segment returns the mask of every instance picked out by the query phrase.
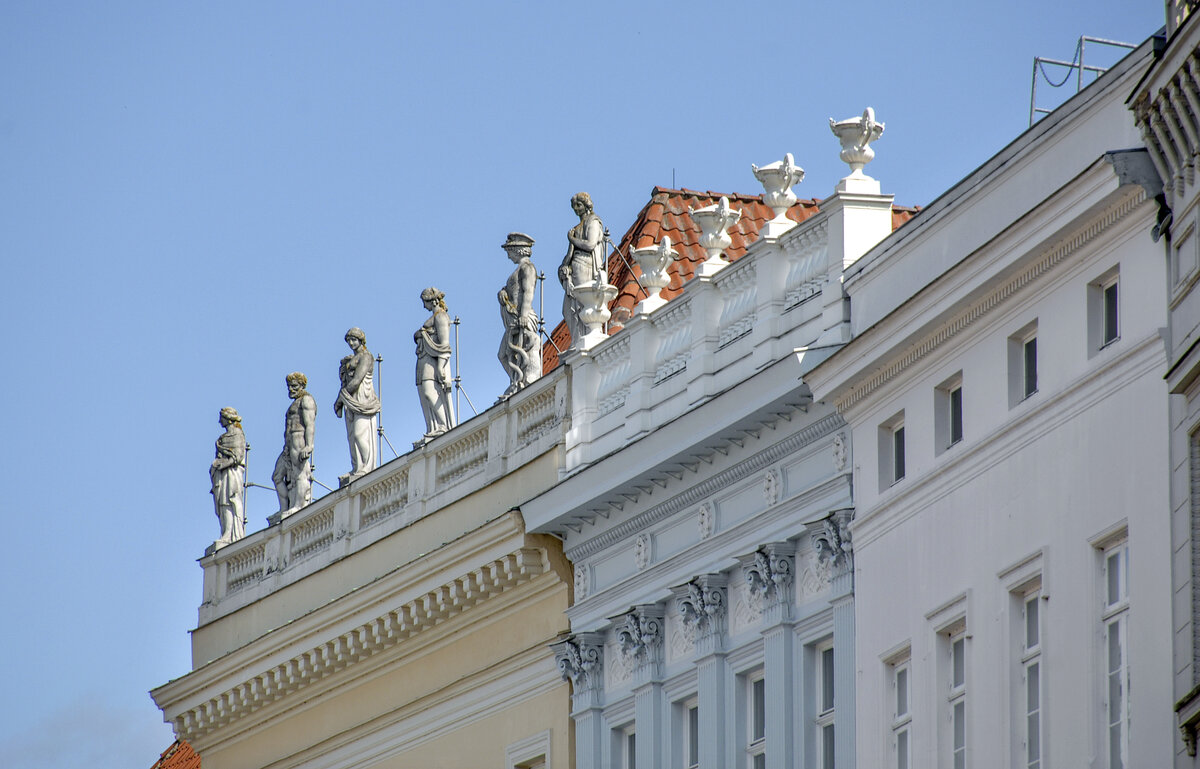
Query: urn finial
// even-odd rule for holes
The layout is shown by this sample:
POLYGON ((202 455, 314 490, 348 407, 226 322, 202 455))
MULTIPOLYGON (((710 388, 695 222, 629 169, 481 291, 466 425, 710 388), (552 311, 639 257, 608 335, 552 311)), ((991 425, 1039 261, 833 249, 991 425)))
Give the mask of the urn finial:
POLYGON ((804 170, 796 165, 792 153, 786 153, 783 160, 774 162, 762 167, 752 164, 752 170, 755 177, 764 187, 763 202, 774 211, 775 217, 764 226, 763 237, 776 237, 797 224, 786 217, 787 212, 797 201, 797 197, 790 187, 801 182, 805 175, 804 170))
POLYGON ((661 290, 669 284, 670 278, 668 271, 669 265, 679 256, 674 250, 669 236, 664 236, 658 245, 632 249, 631 256, 640 268, 642 273, 639 281, 647 296, 634 308, 637 314, 646 314, 665 304, 666 300, 661 297, 661 290))
POLYGON ((841 145, 840 159, 851 167, 851 173, 838 182, 837 191, 877 194, 881 191, 878 181, 866 175, 863 171, 864 166, 875 157, 875 152, 869 145, 881 137, 886 124, 875 120, 875 112, 868 106, 861 116, 839 121, 830 118, 830 128, 837 137, 841 145))
POLYGON ((728 197, 722 196, 718 203, 698 209, 689 208, 690 214, 700 227, 702 231, 699 243, 709 256, 706 261, 697 266, 694 274, 698 277, 709 277, 729 264, 723 257, 723 252, 733 244, 727 230, 739 222, 743 211, 732 209, 728 197))

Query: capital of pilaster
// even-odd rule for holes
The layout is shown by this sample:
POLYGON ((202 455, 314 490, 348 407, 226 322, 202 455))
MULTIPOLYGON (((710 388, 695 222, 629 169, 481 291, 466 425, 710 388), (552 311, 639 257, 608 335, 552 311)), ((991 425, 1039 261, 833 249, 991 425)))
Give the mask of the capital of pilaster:
POLYGON ((622 654, 633 661, 635 679, 640 682, 652 680, 659 676, 663 657, 664 625, 665 608, 658 604, 645 604, 632 607, 627 613, 614 618, 617 642, 622 654))
POLYGON ((682 621, 694 632, 696 653, 702 655, 720 651, 726 629, 728 612, 727 577, 720 573, 700 575, 687 583, 672 588, 682 621))
POLYGON ((555 661, 563 680, 571 681, 574 688, 574 696, 577 708, 599 706, 599 698, 603 690, 603 635, 598 633, 566 634, 550 646, 555 656, 555 661))
POLYGON ((843 508, 832 512, 824 518, 806 525, 811 534, 818 557, 822 562, 831 561, 834 574, 852 571, 853 559, 851 536, 849 526, 854 514, 854 508, 843 508))
POLYGON ((738 557, 749 589, 762 596, 764 621, 773 624, 790 619, 793 598, 795 545, 787 541, 765 544, 754 552, 738 557))

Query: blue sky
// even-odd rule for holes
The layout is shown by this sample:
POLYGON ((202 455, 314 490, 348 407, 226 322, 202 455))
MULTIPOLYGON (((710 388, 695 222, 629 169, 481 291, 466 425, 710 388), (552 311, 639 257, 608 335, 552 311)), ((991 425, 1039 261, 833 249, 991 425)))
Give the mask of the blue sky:
MULTIPOLYGON (((1079 34, 1139 42, 1163 24, 1162 3, 1149 0, 864 3, 380 3, 7 2, 0 5, 0 382, 0 402, 9 405, 0 457, 9 481, 0 509, 9 544, 0 562, 5 697, 0 702, 0 761, 8 767, 148 767, 173 738, 146 691, 187 672, 202 578, 195 560, 219 533, 206 478, 222 405, 240 409, 251 446, 250 478, 266 484, 281 442, 286 372, 305 371, 318 404, 316 477, 332 486, 349 465, 344 431, 332 410, 345 329, 361 325, 371 350, 386 358, 380 373, 385 428, 398 451, 419 437, 424 427, 412 382, 412 332, 425 319, 418 292, 436 284, 461 322, 461 369, 466 392, 481 410, 508 384, 495 356, 501 330, 494 296, 511 268, 499 246, 513 229, 535 237, 534 262, 549 275, 544 302, 548 325, 558 322, 561 294, 552 278, 571 225, 570 194, 586 189, 617 240, 657 185, 755 193, 762 190, 749 171, 792 152, 809 175, 795 190, 802 197, 826 197, 845 170, 827 119, 855 116, 870 104, 887 127, 869 171, 900 204, 926 204, 1026 129, 1033 56, 1071 59, 1079 34)), ((276 509, 273 493, 251 489, 248 505, 252 532, 276 509)), ((1097 48, 1088 63, 1116 60, 1097 48)))

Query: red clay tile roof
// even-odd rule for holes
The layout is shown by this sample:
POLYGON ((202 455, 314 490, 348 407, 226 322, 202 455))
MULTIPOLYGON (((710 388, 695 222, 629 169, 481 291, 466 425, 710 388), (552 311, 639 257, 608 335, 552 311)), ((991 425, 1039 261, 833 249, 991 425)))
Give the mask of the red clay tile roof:
POLYGON ((172 745, 165 750, 151 769, 201 769, 201 758, 186 741, 177 739, 172 745))
MULTIPOLYGON (((651 198, 608 258, 609 281, 618 288, 618 295, 609 307, 619 319, 623 313, 627 316, 643 296, 634 274, 640 275, 640 268, 626 264, 621 255, 628 257, 631 249, 658 244, 666 234, 680 257, 668 267, 672 282, 660 293, 668 301, 679 294, 684 284, 694 276, 695 267, 708 257, 699 244, 700 228, 692 219, 688 207, 697 209, 717 203, 722 196, 719 192, 656 187, 651 191, 651 198)), ((726 194, 732 207, 743 211, 740 220, 729 232, 733 244, 725 251, 725 257, 732 262, 743 256, 766 222, 774 217, 773 211, 762 202, 762 195, 726 194)), ((549 335, 555 344, 543 345, 543 371, 547 373, 559 363, 556 347, 565 351, 570 345, 570 334, 565 324, 561 321, 549 335)), ((788 218, 800 223, 817 213, 820 201, 801 199, 787 213, 788 218)), ((893 230, 915 216, 919 209, 893 206, 892 215, 893 230)))

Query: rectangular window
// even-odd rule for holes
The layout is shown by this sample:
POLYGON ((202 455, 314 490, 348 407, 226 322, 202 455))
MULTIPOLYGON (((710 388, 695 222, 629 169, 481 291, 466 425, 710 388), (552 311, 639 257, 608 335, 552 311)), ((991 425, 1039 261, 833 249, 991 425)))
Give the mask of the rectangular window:
POLYGON ((823 769, 835 769, 835 706, 836 698, 835 681, 834 650, 831 643, 820 646, 816 649, 818 690, 816 694, 816 718, 817 744, 819 753, 817 765, 823 769))
POLYGON ((760 671, 751 675, 747 680, 747 742, 746 746, 747 764, 750 769, 762 769, 766 766, 765 739, 765 717, 766 711, 765 682, 760 671))
POLYGON ((892 680, 892 692, 894 700, 893 720, 891 724, 893 756, 892 766, 896 769, 908 769, 911 765, 911 721, 909 683, 909 660, 906 658, 891 665, 892 680))
POLYGON ((1123 541, 1109 546, 1102 551, 1103 563, 1103 608, 1101 616, 1105 648, 1103 657, 1105 662, 1105 718, 1107 737, 1107 752, 1110 769, 1123 769, 1129 765, 1128 742, 1129 717, 1128 624, 1129 609, 1128 590, 1128 543, 1123 541))
POLYGON ((949 691, 947 697, 951 723, 951 744, 952 766, 956 769, 965 769, 967 758, 966 710, 967 694, 967 656, 965 631, 951 632, 949 639, 950 653, 950 662, 949 691))
POLYGON ((1039 388, 1038 353, 1038 326, 1036 320, 1025 326, 1008 338, 1010 408, 1035 394, 1039 388))
POLYGON ((881 492, 905 477, 906 471, 906 447, 904 423, 904 412, 903 410, 879 426, 879 475, 881 492))
POLYGON ((1120 335, 1119 314, 1119 266, 1115 266, 1087 285, 1087 302, 1089 357, 1108 345, 1118 340, 1120 335))
POLYGON ((1042 745, 1044 741, 1044 732, 1042 719, 1043 703, 1043 674, 1041 664, 1041 588, 1035 588, 1021 596, 1022 606, 1022 640, 1021 667, 1022 695, 1019 699, 1023 716, 1023 745, 1024 749, 1023 764, 1028 769, 1042 769, 1042 745))
POLYGON ((935 454, 939 454, 963 440, 963 379, 961 371, 939 384, 935 389, 934 416, 935 454))
POLYGON ((1023 342, 1023 396, 1028 397, 1038 391, 1037 358, 1037 337, 1033 336, 1023 342))

